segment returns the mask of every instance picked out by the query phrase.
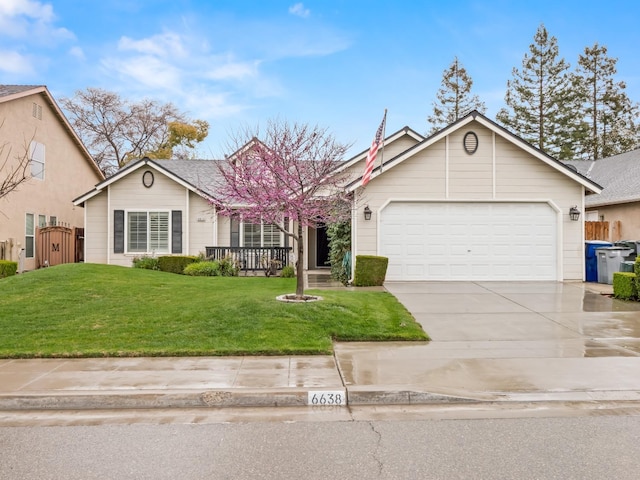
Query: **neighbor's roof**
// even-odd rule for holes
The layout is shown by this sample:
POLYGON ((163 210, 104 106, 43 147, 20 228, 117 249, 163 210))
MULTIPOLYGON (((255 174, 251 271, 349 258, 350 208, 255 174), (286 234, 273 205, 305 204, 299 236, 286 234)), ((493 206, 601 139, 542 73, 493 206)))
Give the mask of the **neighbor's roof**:
POLYGON ((592 207, 640 201, 640 149, 594 161, 582 160, 566 161, 565 164, 575 167, 579 173, 603 186, 603 192, 596 196, 586 196, 585 201, 585 206, 592 207))
POLYGON ((42 85, 0 85, 0 97, 3 97, 22 93, 27 91, 46 87, 42 85))

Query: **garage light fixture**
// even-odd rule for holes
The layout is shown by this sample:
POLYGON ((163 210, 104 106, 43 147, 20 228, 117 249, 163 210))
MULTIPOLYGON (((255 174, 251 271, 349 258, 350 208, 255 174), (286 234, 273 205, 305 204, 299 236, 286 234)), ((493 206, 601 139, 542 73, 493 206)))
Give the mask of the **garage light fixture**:
POLYGON ((578 221, 581 213, 578 209, 577 206, 572 206, 569 211, 569 215, 571 220, 574 221, 578 221))
POLYGON ((367 221, 371 220, 372 215, 372 211, 367 204, 364 209, 364 219, 367 221))

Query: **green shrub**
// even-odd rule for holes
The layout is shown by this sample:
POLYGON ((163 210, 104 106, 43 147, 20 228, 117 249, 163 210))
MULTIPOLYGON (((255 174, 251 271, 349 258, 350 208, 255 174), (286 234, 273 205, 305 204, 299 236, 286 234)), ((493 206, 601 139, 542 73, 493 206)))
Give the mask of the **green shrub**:
POLYGON ((187 265, 184 270, 184 275, 197 276, 220 276, 220 266, 219 262, 215 261, 199 261, 187 265))
POLYGON ((360 255, 356 256, 354 286, 379 286, 383 285, 385 279, 388 262, 388 258, 379 256, 360 255))
POLYGON ((295 276, 295 271, 292 265, 287 265, 282 268, 280 276, 284 278, 294 278, 295 276))
POLYGON ((159 270, 158 259, 154 257, 143 256, 141 257, 134 257, 133 262, 133 267, 136 268, 146 269, 153 270, 159 270))
POLYGON ((331 277, 339 281, 346 286, 351 276, 351 222, 340 222, 328 225, 327 230, 327 234, 329 241, 329 257, 331 269, 331 277))
POLYGON ((238 276, 240 269, 237 261, 235 261, 231 256, 227 256, 222 259, 218 261, 220 269, 220 276, 230 277, 233 276, 238 276))
POLYGON ((636 258, 636 262, 634 264, 635 283, 635 287, 638 292, 640 292, 640 256, 636 258))
POLYGON ((626 272, 613 272, 613 289, 615 298, 626 300, 634 300, 638 298, 637 277, 636 273, 626 272))
POLYGON ((18 267, 18 263, 16 262, 5 260, 0 260, 0 278, 4 278, 6 277, 15 275, 18 267))
POLYGON ((162 256, 158 258, 158 265, 160 270, 166 272, 172 273, 183 274, 184 270, 186 266, 197 261, 197 257, 193 256, 162 256))

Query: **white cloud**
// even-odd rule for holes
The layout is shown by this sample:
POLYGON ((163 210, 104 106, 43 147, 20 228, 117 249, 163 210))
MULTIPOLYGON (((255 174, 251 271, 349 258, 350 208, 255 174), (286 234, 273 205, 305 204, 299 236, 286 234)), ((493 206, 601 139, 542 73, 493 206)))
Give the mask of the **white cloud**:
POLYGON ((77 46, 75 46, 70 49, 68 53, 72 56, 80 60, 85 60, 85 56, 84 52, 82 48, 77 46))
POLYGON ((174 90, 180 87, 181 83, 181 74, 180 69, 160 59, 149 55, 145 56, 135 56, 123 59, 112 58, 106 59, 102 62, 107 71, 128 81, 129 82, 133 81, 147 88, 162 90, 174 90))
POLYGON ((303 3, 297 3, 288 8, 289 13, 303 18, 307 18, 311 15, 309 14, 311 13, 309 9, 304 7, 303 3))
POLYGON ((33 73, 33 67, 28 58, 13 51, 0 51, 0 71, 7 73, 24 75, 33 73))
POLYGON ((126 36, 121 38, 118 44, 118 48, 123 51, 132 51, 140 53, 153 55, 161 57, 173 57, 177 56, 182 57, 186 56, 187 52, 182 43, 182 39, 177 33, 167 32, 162 34, 139 40, 134 40, 126 36))
POLYGON ((41 2, 30 0, 3 0, 0 4, 0 18, 14 17, 23 15, 35 19, 47 22, 53 21, 53 7, 49 4, 42 4, 41 2))
POLYGON ((48 44, 53 40, 66 40, 75 38, 74 34, 65 28, 58 28, 54 26, 55 18, 52 5, 30 0, 2 0, 0 3, 0 33, 6 37, 25 39, 32 43, 48 44))

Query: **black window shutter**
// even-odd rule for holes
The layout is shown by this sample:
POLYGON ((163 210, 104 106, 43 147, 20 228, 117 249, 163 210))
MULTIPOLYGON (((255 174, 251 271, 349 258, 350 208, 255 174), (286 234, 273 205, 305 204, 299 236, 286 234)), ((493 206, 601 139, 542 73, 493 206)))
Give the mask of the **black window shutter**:
POLYGON ((114 210, 114 253, 124 253, 124 210, 114 210))
POLYGON ((172 253, 177 254, 182 253, 182 211, 174 210, 172 213, 172 253))

